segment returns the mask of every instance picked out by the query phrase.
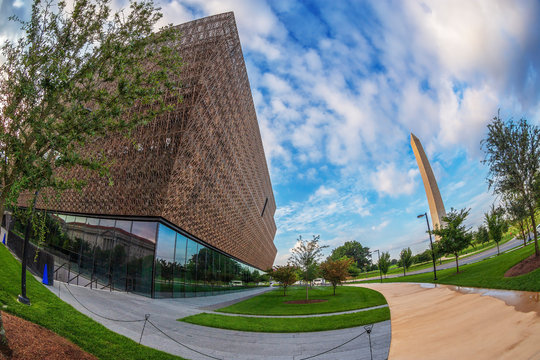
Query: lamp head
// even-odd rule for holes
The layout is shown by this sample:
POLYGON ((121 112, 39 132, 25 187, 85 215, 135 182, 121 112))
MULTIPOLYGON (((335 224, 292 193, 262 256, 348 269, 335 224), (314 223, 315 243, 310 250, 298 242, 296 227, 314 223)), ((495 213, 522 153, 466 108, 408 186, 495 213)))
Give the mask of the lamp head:
POLYGON ((416 216, 418 217, 416 218, 421 218, 425 216, 425 214, 421 214, 416 216))

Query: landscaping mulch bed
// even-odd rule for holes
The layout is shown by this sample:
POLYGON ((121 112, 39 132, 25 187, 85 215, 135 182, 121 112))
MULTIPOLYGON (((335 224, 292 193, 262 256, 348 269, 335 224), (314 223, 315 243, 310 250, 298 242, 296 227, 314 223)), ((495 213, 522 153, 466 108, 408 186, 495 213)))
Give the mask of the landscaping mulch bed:
POLYGON ((311 300, 293 300, 284 302, 284 303, 289 304, 306 304, 317 303, 326 302, 329 300, 319 299, 315 299, 311 300))
POLYGON ((540 256, 535 256, 534 254, 529 257, 525 259, 508 270, 504 275, 504 277, 512 277, 526 274, 531 272, 535 270, 540 267, 540 256))
POLYGON ((2 318, 11 353, 7 353, 6 349, 0 353, 0 360, 35 360, 39 359, 56 360, 74 359, 91 360, 97 360, 96 357, 84 351, 68 340, 47 329, 35 324, 12 315, 2 312, 2 318))

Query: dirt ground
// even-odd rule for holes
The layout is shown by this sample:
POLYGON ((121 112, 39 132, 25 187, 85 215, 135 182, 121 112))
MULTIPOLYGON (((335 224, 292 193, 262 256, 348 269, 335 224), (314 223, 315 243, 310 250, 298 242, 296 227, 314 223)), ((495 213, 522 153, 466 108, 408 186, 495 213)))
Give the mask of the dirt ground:
POLYGON ((5 353, 0 353, 0 359, 5 360, 9 359, 14 360, 37 360, 41 359, 54 360, 76 359, 87 360, 98 359, 84 351, 66 339, 56 334, 49 330, 27 321, 9 314, 2 312, 2 317, 11 352, 11 357, 5 353))
POLYGON ((371 288, 382 293, 386 298, 390 308, 391 316, 392 336, 389 359, 519 359, 540 360, 540 305, 538 293, 526 292, 512 292, 518 298, 530 302, 529 306, 507 305, 504 301, 494 297, 475 293, 469 294, 453 290, 445 285, 426 289, 418 284, 396 283, 387 284, 364 284, 359 286, 371 288), (527 308, 527 312, 517 310, 527 308))
POLYGON ((534 254, 517 264, 511 268, 505 273, 504 277, 512 277, 526 274, 530 272, 535 270, 540 267, 540 256, 535 256, 534 254))

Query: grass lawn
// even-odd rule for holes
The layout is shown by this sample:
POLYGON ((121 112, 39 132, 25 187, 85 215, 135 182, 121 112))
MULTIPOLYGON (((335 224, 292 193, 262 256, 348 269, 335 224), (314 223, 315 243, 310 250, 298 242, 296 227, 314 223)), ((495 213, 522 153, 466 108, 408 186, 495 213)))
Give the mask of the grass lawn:
MULTIPOLYGON (((383 279, 383 282, 422 282, 448 284, 461 286, 500 289, 507 289, 529 291, 540 291, 540 268, 528 274, 510 278, 504 278, 504 273, 510 268, 534 253, 534 245, 532 242, 523 248, 505 253, 479 262, 467 265, 460 265, 460 273, 456 275, 456 268, 453 268, 437 271, 438 281, 433 281, 433 272, 388 279, 383 279)), ((374 280, 361 282, 379 282, 374 280)))
MULTIPOLYGON (((496 244, 493 240, 488 242, 481 245, 470 246, 463 250, 460 254, 460 260, 463 256, 463 258, 474 255, 482 251, 485 251, 496 247, 496 244)), ((432 260, 427 262, 413 264, 407 271, 407 273, 428 268, 432 268, 432 260)), ((362 279, 379 276, 379 270, 374 270, 366 273, 362 273, 355 279, 362 279)), ((403 274, 403 267, 399 267, 396 265, 392 265, 386 275, 403 274)), ((503 239, 499 242, 499 246, 501 246, 510 240, 515 236, 510 233, 508 233, 503 236, 503 239)), ((442 261, 442 264, 450 263, 451 262, 455 262, 455 258, 451 257, 442 261)), ((437 265, 440 265, 441 261, 437 260, 437 265)))
POLYGON ((310 304, 285 304, 286 301, 305 299, 305 287, 292 287, 287 289, 287 295, 283 297, 283 290, 281 289, 270 291, 260 295, 218 310, 217 311, 229 313, 256 315, 300 315, 330 313, 365 308, 385 304, 387 303, 383 295, 375 291, 369 289, 345 287, 341 286, 336 289, 336 294, 334 297, 332 286, 326 287, 318 287, 310 288, 309 293, 309 299, 323 299, 329 301, 310 304))
POLYGON ((11 254, 5 246, 0 245, 0 304, 6 306, 2 310, 47 328, 71 341, 79 346, 84 350, 102 359, 182 359, 172 355, 140 345, 124 336, 115 333, 77 311, 73 307, 59 299, 41 284, 28 272, 27 277, 27 295, 31 301, 32 305, 28 306, 18 303, 16 299, 20 291, 21 265, 11 254))
POLYGON ((242 331, 288 333, 291 332, 307 332, 331 330, 354 327, 384 321, 390 319, 390 311, 388 307, 375 309, 350 314, 305 318, 257 318, 203 313, 187 317, 179 320, 190 323, 205 326, 242 331))

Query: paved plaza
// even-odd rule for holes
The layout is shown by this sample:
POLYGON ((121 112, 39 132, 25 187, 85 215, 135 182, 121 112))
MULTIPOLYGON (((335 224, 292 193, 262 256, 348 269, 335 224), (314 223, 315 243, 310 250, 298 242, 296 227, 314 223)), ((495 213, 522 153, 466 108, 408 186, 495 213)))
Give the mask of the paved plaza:
MULTIPOLYGON (((368 336, 362 327, 320 332, 300 333, 261 333, 226 330, 200 326, 177 321, 176 319, 212 310, 270 290, 270 288, 262 288, 215 296, 179 299, 152 299, 127 293, 96 290, 56 282, 50 290, 81 312, 114 331, 138 342, 144 325, 145 314, 150 314, 149 320, 163 332, 146 323, 141 343, 148 346, 190 359, 232 359, 243 360, 268 359, 272 360, 299 359, 371 359, 368 336)), ((387 360, 391 337, 391 325, 389 320, 374 325, 371 340, 374 360, 387 360)))
POLYGON ((538 292, 530 292, 480 289, 441 285, 401 283, 356 285, 380 291, 386 298, 391 309, 392 341, 388 359, 522 359, 536 360, 540 359, 540 301, 538 292))

